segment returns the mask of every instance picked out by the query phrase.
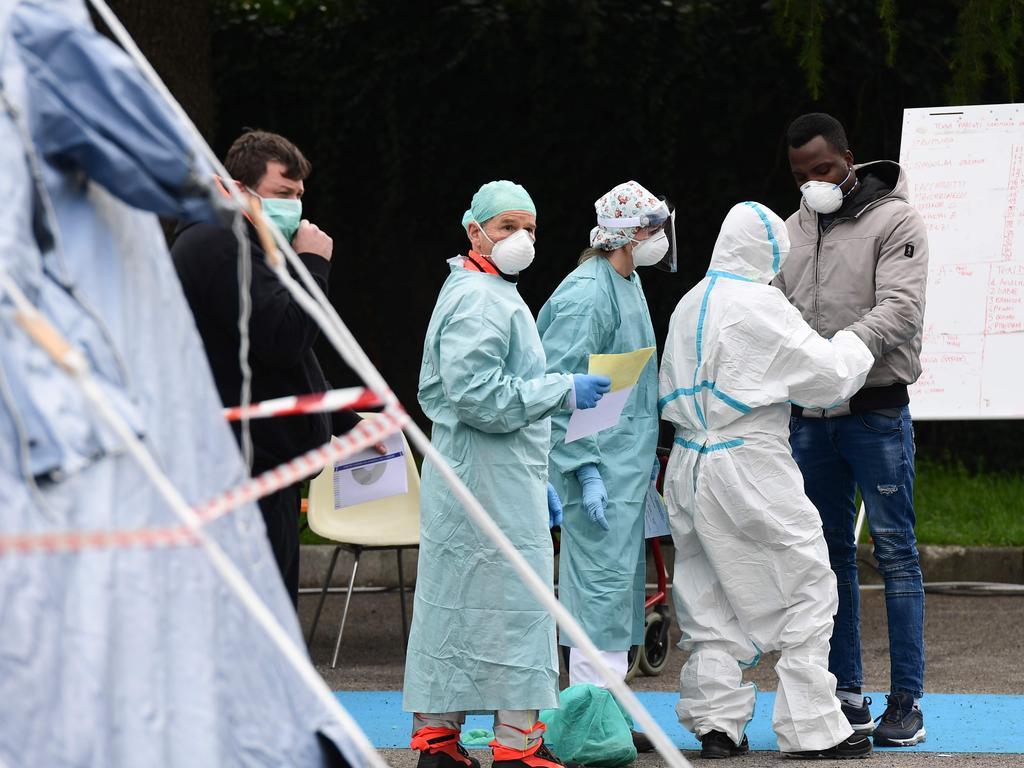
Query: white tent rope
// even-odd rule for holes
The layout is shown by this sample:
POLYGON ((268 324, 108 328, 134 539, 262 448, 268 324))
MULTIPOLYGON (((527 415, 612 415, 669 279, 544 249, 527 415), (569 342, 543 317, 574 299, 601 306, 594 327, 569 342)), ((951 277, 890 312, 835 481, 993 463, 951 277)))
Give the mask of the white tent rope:
MULTIPOLYGON (((612 671, 585 632, 535 573, 418 427, 410 420, 404 429, 425 459, 433 461, 448 485, 481 530, 485 532, 508 559, 534 597, 542 604, 600 674, 619 701, 646 733, 667 764, 673 768, 689 768, 689 763, 639 701, 621 678, 612 671)), ((269 228, 280 250, 299 276, 309 293, 296 283, 273 254, 267 254, 271 266, 299 304, 310 314, 344 360, 385 403, 394 402, 394 396, 383 379, 280 231, 270 221, 269 228)), ((89 0, 152 85, 168 103, 209 163, 226 179, 230 176, 186 113, 167 88, 104 0, 89 0)), ((248 209, 248 203, 236 189, 229 189, 235 202, 243 209, 248 209)))
MULTIPOLYGON (((455 496, 467 511, 474 522, 498 547, 527 587, 553 617, 561 628, 598 671, 616 697, 647 734, 668 765, 678 768, 686 768, 689 764, 621 678, 610 669, 593 643, 580 626, 532 569, 522 555, 514 546, 415 423, 410 420, 405 427, 406 433, 424 458, 432 461, 455 496)), ((323 326, 324 332, 357 373, 364 374, 354 355, 350 357, 344 354, 345 348, 356 342, 338 318, 328 326, 323 326), (342 343, 334 343, 337 336, 342 343)), ((306 306, 316 303, 294 281, 283 267, 276 271, 300 304, 316 317, 327 314, 322 306, 306 306)), ((366 376, 365 380, 372 389, 372 381, 366 376)), ((364 365, 372 367, 367 359, 364 365)))
POLYGON ((232 227, 237 243, 237 266, 239 311, 237 325, 239 336, 239 346, 238 355, 241 380, 239 406, 244 414, 240 421, 240 447, 247 470, 251 473, 253 464, 254 450, 251 432, 250 418, 246 412, 251 403, 252 386, 252 370, 249 362, 250 342, 250 321, 252 309, 251 287, 252 279, 252 267, 250 245, 245 228, 243 214, 239 211, 235 215, 232 227))
POLYGON ((10 297, 15 306, 19 322, 33 340, 43 348, 73 379, 85 395, 97 414, 116 435, 172 510, 196 537, 214 568, 250 614, 262 628, 300 678, 321 702, 367 759, 367 763, 377 768, 387 768, 386 764, 359 727, 343 707, 311 664, 305 653, 285 631, 246 579, 216 541, 204 528, 204 522, 187 503, 141 441, 111 405, 91 376, 84 355, 65 341, 59 333, 31 304, 7 273, 0 268, 0 289, 10 297))

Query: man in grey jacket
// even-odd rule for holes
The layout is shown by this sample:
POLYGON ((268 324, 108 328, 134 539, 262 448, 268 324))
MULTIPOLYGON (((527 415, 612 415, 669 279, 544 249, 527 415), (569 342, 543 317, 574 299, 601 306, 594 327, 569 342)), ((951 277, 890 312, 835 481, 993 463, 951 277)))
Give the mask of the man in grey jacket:
POLYGON ((857 733, 873 733, 876 746, 909 746, 925 740, 924 720, 918 703, 923 694, 924 660, 924 594, 914 527, 913 488, 915 475, 913 430, 909 410, 908 386, 919 377, 928 252, 925 222, 907 200, 907 178, 899 164, 887 160, 856 165, 842 125, 830 115, 815 113, 799 116, 786 131, 790 166, 803 198, 800 208, 786 221, 792 251, 775 283, 814 329, 828 339, 844 328, 856 333, 876 358, 863 388, 847 401, 827 409, 793 408, 790 445, 804 477, 806 493, 819 511, 840 596, 828 665, 837 679, 841 707, 857 733), (863 694, 856 545, 854 534, 856 488, 865 500, 875 556, 884 579, 889 636, 891 696, 876 729, 863 694))

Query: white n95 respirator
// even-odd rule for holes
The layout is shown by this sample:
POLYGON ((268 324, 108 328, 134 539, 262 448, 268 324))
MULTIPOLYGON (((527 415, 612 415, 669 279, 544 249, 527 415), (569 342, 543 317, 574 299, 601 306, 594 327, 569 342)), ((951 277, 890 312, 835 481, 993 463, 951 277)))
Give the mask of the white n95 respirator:
MULTIPOLYGON (((493 244, 490 258, 498 270, 508 275, 516 275, 530 266, 535 256, 534 240, 526 229, 520 229, 511 235, 493 244)), ((481 226, 481 231, 488 240, 490 239, 481 226)))
POLYGON ((844 199, 850 192, 844 194, 842 187, 854 171, 850 168, 845 178, 838 184, 823 181, 811 180, 799 187, 804 199, 812 210, 820 214, 828 214, 833 213, 841 207, 844 199))

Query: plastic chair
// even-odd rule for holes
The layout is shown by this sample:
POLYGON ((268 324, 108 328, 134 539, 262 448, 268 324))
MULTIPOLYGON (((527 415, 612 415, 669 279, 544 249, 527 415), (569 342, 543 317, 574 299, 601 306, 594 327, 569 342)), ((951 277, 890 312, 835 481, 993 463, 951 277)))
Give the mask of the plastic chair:
MULTIPOLYGON (((397 557, 403 638, 403 645, 407 644, 408 632, 402 550, 419 548, 420 515, 419 510, 420 479, 414 458, 404 435, 401 435, 406 454, 407 493, 338 509, 334 505, 334 465, 329 465, 311 481, 307 514, 308 525, 314 533, 336 544, 307 641, 311 644, 329 588, 339 553, 342 548, 353 553, 354 562, 331 664, 332 669, 336 666, 361 554, 366 551, 394 549, 397 557)), ((376 414, 362 414, 367 418, 373 418, 376 414)))

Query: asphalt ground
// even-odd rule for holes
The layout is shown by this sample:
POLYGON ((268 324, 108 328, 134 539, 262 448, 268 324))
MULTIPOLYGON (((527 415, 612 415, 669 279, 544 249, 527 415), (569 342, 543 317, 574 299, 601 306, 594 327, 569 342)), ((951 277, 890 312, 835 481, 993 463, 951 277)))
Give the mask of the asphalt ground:
MULTIPOLYGON (((1024 694, 1024 597, 956 596, 928 594, 926 605, 926 693, 1024 694)), ((403 680, 404 660, 398 594, 362 593, 353 596, 337 669, 329 667, 344 597, 337 594, 328 598, 311 650, 314 663, 332 690, 359 691, 401 690, 403 680)), ((866 589, 862 595, 862 641, 866 691, 888 690, 888 645, 883 592, 866 589)), ((908 768, 922 766, 1024 766, 1023 754, 964 754, 875 752, 869 765, 908 768)), ((654 677, 638 677, 630 684, 636 691, 675 691, 686 653, 674 647, 664 674, 654 677)), ((778 654, 765 654, 759 666, 744 674, 763 691, 775 690, 778 681, 773 669, 778 654)), ((802 765, 771 752, 756 752, 729 761, 730 766, 802 765)), ((408 750, 382 750, 389 764, 401 768, 413 768, 417 756, 408 750)), ((300 619, 307 630, 316 604, 315 596, 300 597, 300 619)), ((637 768, 647 768, 664 764, 656 754, 640 755, 637 768)), ((1019 722, 1007 726, 1024 728, 1024 711, 1019 722)), ((927 694, 922 703, 927 725, 927 694)), ((692 762, 698 753, 683 752, 692 762)), ((678 629, 673 628, 673 638, 678 641, 678 629)), ((563 669, 562 684, 568 684, 563 669)))

